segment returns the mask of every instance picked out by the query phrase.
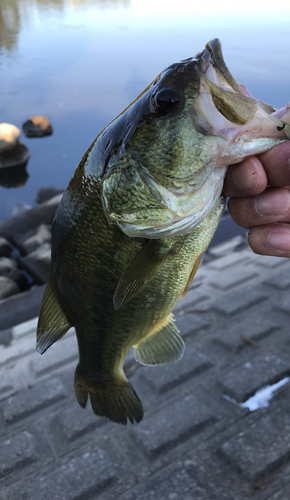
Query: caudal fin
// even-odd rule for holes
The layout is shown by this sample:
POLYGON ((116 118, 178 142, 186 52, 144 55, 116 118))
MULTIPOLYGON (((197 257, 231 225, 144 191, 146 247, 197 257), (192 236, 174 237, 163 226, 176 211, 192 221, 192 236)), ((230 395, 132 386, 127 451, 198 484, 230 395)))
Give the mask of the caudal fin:
POLYGON ((93 410, 96 415, 108 417, 110 420, 123 425, 127 425, 127 419, 133 424, 135 420, 138 424, 142 419, 144 414, 142 404, 131 384, 124 378, 108 382, 95 382, 85 377, 81 374, 78 365, 75 372, 75 380, 74 384, 75 396, 81 407, 85 408, 89 397, 90 397, 93 410))

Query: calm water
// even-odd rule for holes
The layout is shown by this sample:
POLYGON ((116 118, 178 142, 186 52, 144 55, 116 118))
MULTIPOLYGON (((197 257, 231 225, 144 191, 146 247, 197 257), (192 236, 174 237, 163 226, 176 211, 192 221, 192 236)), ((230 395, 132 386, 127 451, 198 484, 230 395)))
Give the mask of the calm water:
POLYGON ((256 10, 251 1, 247 0, 230 8, 227 1, 208 1, 197 9, 187 1, 127 0, 0 0, 0 122, 12 123, 20 127, 30 116, 42 114, 48 117, 54 128, 54 135, 41 139, 28 139, 22 133, 21 140, 32 152, 27 168, 29 179, 24 187, 7 189, 0 187, 0 219, 11 215, 13 207, 18 203, 34 204, 35 193, 40 186, 65 187, 84 152, 102 128, 130 103, 134 98, 164 67, 178 59, 184 59, 203 49, 206 42, 215 35, 222 40, 225 60, 234 76, 249 88, 252 94, 278 108, 290 100, 290 9, 289 0, 279 0, 279 12, 275 11, 270 2, 263 1, 263 12, 256 10))

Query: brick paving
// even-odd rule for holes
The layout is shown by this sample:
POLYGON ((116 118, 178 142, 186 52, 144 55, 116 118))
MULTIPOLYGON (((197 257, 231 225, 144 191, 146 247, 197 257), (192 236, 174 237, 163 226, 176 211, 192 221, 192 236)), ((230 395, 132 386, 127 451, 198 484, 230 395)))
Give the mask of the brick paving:
POLYGON ((255 256, 247 246, 243 237, 239 236, 208 251, 188 293, 176 307, 177 324, 186 343, 186 351, 182 360, 176 363, 155 367, 143 367, 134 360, 133 352, 129 351, 125 364, 125 370, 144 405, 145 415, 142 423, 123 427, 95 416, 89 406, 84 410, 78 406, 73 393, 73 376, 78 354, 74 329, 41 356, 35 350, 36 313, 43 291, 43 286, 10 298, 0 301, 0 498, 4 500, 111 500, 240 500, 250 498, 257 500, 286 500, 290 499, 290 382, 277 390, 268 406, 253 412, 240 406, 259 389, 290 375, 290 339, 288 330, 290 307, 290 259, 255 256))

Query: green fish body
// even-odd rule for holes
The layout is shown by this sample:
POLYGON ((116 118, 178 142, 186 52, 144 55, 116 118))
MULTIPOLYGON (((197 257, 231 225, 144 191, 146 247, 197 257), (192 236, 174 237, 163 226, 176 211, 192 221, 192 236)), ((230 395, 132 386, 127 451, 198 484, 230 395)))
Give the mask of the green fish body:
POLYGON ((241 160, 244 156, 265 151, 285 139, 290 127, 269 114, 274 110, 246 95, 229 72, 222 58, 219 41, 213 38, 203 52, 192 58, 173 64, 159 75, 132 104, 102 131, 81 160, 58 208, 53 226, 51 275, 43 298, 37 333, 37 347, 41 354, 74 325, 79 349, 79 362, 75 375, 75 394, 80 405, 85 408, 89 396, 95 413, 122 424, 140 422, 143 417, 142 404, 123 372, 123 363, 128 350, 134 345, 136 360, 149 365, 177 361, 183 354, 184 344, 175 325, 171 311, 188 289, 204 253, 212 238, 223 212, 225 202, 221 192, 227 165, 241 160))

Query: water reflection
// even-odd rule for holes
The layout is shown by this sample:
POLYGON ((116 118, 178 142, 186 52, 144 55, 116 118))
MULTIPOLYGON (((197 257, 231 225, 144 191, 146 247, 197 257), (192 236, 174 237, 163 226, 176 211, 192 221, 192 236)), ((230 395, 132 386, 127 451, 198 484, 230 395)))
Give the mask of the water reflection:
POLYGON ((13 50, 17 45, 17 37, 20 30, 20 21, 19 2, 16 0, 0 0, 0 52, 2 48, 7 49, 8 52, 13 50))
POLYGON ((24 186, 27 182, 29 178, 29 175, 26 170, 27 160, 24 164, 13 167, 1 168, 0 171, 0 185, 6 188, 19 188, 24 186))
POLYGON ((30 152, 26 146, 22 143, 18 143, 15 147, 4 151, 0 153, 0 185, 6 188, 16 188, 23 187, 26 183, 29 177, 29 176, 26 170, 27 164, 30 156, 30 152))
POLYGON ((83 7, 121 7, 129 7, 131 3, 131 0, 0 0, 0 50, 5 49, 8 53, 17 48, 17 41, 18 36, 21 31, 21 24, 24 20, 29 23, 30 19, 30 15, 35 7, 41 12, 50 8, 62 12, 68 7, 72 7, 75 9, 83 7))

